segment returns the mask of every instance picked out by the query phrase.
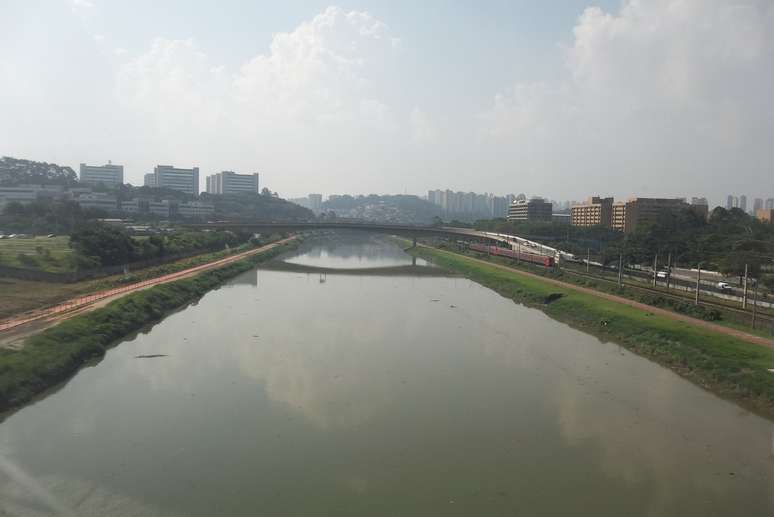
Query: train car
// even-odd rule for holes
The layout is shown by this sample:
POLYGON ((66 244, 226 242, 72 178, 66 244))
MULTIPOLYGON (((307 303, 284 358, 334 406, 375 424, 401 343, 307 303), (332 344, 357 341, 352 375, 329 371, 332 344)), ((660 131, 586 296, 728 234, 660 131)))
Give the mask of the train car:
POLYGON ((514 250, 507 248, 503 248, 496 246, 490 246, 482 244, 473 243, 469 245, 469 249, 483 253, 508 257, 514 260, 519 260, 544 266, 545 267, 552 267, 555 265, 555 261, 554 257, 522 252, 520 253, 514 250))

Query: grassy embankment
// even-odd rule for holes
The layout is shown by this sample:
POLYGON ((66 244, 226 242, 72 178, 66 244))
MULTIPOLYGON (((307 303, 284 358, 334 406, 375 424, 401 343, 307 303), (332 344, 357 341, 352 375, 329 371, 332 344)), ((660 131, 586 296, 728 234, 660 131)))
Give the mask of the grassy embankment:
MULTIPOLYGON (((626 298, 642 303, 711 322, 734 329, 769 338, 774 334, 774 326, 765 322, 759 317, 756 329, 751 328, 751 312, 744 314, 714 305, 695 305, 690 299, 678 300, 669 295, 676 295, 675 291, 669 291, 663 287, 659 289, 664 295, 640 289, 630 279, 626 280, 627 284, 622 288, 617 285, 617 281, 600 278, 575 275, 568 271, 566 265, 560 269, 550 269, 526 263, 516 264, 509 258, 492 256, 468 250, 455 252, 518 270, 524 270, 531 273, 626 298)), ((772 310, 759 308, 759 315, 772 315, 772 310)), ((704 296, 710 299, 716 304, 720 299, 704 296)))
POLYGON ((248 270, 256 264, 266 261, 294 247, 296 243, 292 242, 214 270, 204 272, 194 277, 158 286, 131 294, 112 302, 105 307, 73 318, 28 339, 21 350, 0 349, 0 412, 28 401, 37 394, 72 375, 89 359, 102 356, 108 348, 118 340, 149 324, 160 320, 168 313, 197 299, 226 280, 248 270))
POLYGON ((540 309, 552 317, 583 331, 620 344, 633 351, 671 369, 695 383, 725 398, 730 399, 759 414, 774 420, 774 374, 766 370, 774 367, 774 350, 657 315, 632 307, 573 290, 561 288, 540 280, 473 261, 459 254, 421 247, 410 252, 432 261, 438 265, 463 274, 468 278, 520 303, 540 309))
POLYGON ((253 245, 245 244, 239 247, 213 252, 205 252, 201 254, 160 265, 133 271, 129 276, 115 275, 98 279, 69 283, 47 282, 24 280, 8 278, 0 278, 0 290, 3 295, 0 299, 0 319, 30 310, 51 306, 74 297, 117 287, 179 271, 219 259, 232 254, 248 250, 253 245))
POLYGON ((56 236, 51 238, 43 237, 4 239, 0 240, 0 264, 12 267, 34 269, 56 273, 73 271, 72 250, 69 246, 69 236, 56 236))

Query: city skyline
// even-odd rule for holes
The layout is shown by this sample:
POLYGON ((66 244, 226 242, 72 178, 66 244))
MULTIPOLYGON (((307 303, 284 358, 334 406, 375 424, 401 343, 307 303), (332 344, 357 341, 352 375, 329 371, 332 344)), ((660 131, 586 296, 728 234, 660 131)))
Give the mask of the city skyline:
POLYGON ((454 177, 453 190, 546 192, 559 199, 584 199, 590 186, 616 197, 695 195, 721 201, 729 191, 774 191, 774 150, 769 144, 774 131, 774 107, 767 97, 774 86, 774 38, 770 38, 774 6, 765 0, 705 0, 634 2, 573 0, 544 9, 526 1, 495 2, 480 6, 453 1, 432 7, 409 2, 360 1, 337 7, 326 2, 196 5, 174 1, 163 10, 144 0, 140 8, 94 0, 9 1, 4 8, 4 65, 0 70, 0 108, 7 122, 1 130, 2 154, 67 164, 119 162, 126 166, 126 180, 138 185, 156 163, 196 164, 206 175, 226 170, 263 172, 271 188, 294 197, 314 191, 391 192, 421 193, 454 177), (221 15, 239 10, 238 18, 221 15))

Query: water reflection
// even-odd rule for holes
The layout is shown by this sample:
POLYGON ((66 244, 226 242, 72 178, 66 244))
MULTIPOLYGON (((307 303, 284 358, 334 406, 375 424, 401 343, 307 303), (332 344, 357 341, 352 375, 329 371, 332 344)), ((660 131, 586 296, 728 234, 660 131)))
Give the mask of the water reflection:
POLYGON ((334 268, 350 268, 367 267, 371 268, 412 264, 413 265, 427 265, 426 260, 414 258, 406 254, 393 242, 388 238, 382 235, 369 234, 357 231, 345 232, 340 231, 319 236, 312 236, 306 239, 301 248, 301 252, 286 260, 291 263, 334 268))
MULTIPOLYGON (((709 394, 648 361, 550 320, 542 313, 518 306, 465 279, 329 275, 323 285, 312 275, 255 269, 112 350, 97 367, 86 369, 56 394, 15 414, 0 426, 0 452, 25 470, 56 497, 85 514, 282 515, 548 515, 766 515, 774 509, 773 425, 709 394), (142 354, 168 354, 158 359, 134 359, 142 354)), ((24 500, 18 483, 0 477, 0 509, 11 515, 40 514, 12 501, 24 500)), ((318 264, 304 251, 293 261, 318 264)), ((377 257, 361 260, 364 267, 386 260, 377 257)))

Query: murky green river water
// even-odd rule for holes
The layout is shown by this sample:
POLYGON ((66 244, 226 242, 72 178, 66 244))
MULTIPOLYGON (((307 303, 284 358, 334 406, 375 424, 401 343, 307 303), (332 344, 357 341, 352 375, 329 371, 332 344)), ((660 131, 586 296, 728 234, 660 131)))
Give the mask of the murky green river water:
POLYGON ((112 349, 100 363, 84 369, 58 391, 8 417, 0 426, 0 515, 61 515, 472 516, 555 515, 636 516, 774 515, 773 425, 692 385, 664 369, 613 345, 576 331, 468 281, 452 277, 370 275, 367 268, 411 264, 411 258, 381 237, 349 237, 326 244, 309 243, 290 260, 300 265, 365 269, 357 276, 254 269, 112 349), (137 355, 166 354, 143 360, 137 355))

